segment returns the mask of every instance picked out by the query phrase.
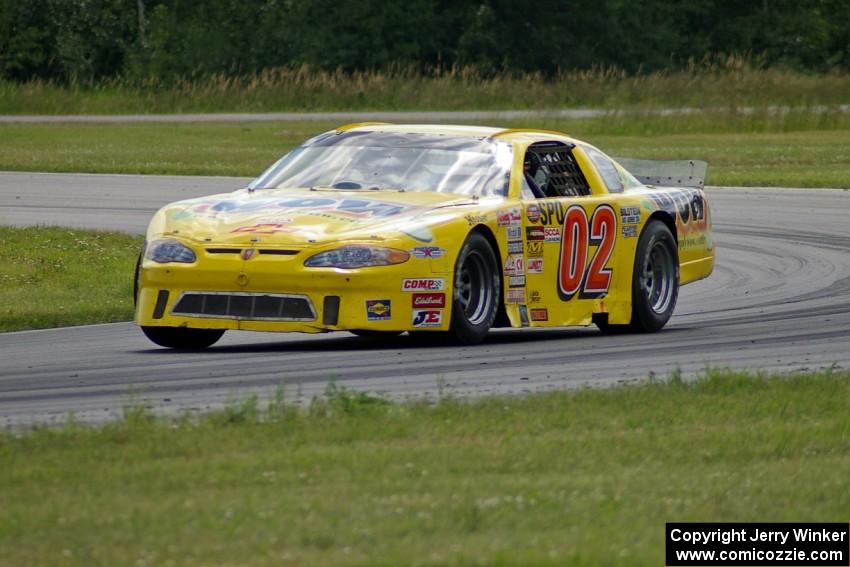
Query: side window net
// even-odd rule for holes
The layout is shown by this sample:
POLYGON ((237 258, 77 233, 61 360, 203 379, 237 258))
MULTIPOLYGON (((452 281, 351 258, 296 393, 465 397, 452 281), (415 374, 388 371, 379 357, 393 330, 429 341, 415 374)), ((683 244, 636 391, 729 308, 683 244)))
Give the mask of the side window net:
POLYGON ((534 144, 528 148, 531 160, 539 165, 537 178, 545 178, 545 182, 541 183, 541 188, 547 197, 572 196, 585 196, 591 193, 589 184, 572 154, 573 145, 568 145, 560 143, 545 143, 543 144, 534 144))

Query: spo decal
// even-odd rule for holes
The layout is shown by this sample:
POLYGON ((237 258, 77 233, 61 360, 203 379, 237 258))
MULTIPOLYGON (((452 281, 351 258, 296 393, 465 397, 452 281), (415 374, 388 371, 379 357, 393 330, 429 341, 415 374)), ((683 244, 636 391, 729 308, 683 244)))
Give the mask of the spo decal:
POLYGON ((612 253, 616 238, 616 226, 617 218, 611 206, 604 204, 597 207, 589 222, 583 207, 579 205, 569 207, 565 215, 558 273, 558 293, 560 298, 565 301, 569 300, 579 293, 581 298, 594 298, 606 295, 610 285, 612 270, 606 267, 612 253), (590 245, 598 247, 588 262, 588 257, 590 245))

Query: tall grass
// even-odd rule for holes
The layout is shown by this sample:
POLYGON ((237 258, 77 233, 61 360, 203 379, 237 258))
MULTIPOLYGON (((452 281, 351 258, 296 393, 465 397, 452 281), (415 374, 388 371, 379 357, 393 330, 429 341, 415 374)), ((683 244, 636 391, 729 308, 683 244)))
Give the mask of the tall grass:
POLYGON ((614 68, 597 68, 579 71, 563 71, 550 78, 538 73, 485 75, 470 66, 424 71, 414 67, 398 67, 383 71, 324 71, 306 67, 269 69, 251 76, 214 75, 206 78, 165 83, 155 79, 136 81, 118 78, 97 83, 60 84, 46 80, 23 83, 0 82, 0 114, 57 114, 166 113, 234 111, 248 112, 267 111, 526 109, 585 107, 597 108, 718 107, 784 105, 799 107, 816 105, 833 106, 850 102, 850 73, 838 71, 822 74, 810 74, 779 67, 760 68, 747 58, 731 57, 690 63, 685 69, 633 75, 614 68))

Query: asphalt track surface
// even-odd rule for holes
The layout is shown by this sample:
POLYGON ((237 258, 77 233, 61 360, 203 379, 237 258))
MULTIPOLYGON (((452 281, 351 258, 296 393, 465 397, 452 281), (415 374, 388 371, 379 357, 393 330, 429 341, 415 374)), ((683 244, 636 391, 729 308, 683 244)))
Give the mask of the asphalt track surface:
MULTIPOLYGON (((594 327, 553 330, 495 330, 484 344, 473 347, 420 346, 406 336, 384 343, 369 342, 344 332, 320 335, 229 333, 212 349, 199 353, 182 353, 154 347, 129 323, 0 334, 0 424, 7 426, 59 422, 71 411, 82 421, 99 422, 119 416, 127 403, 143 404, 162 414, 208 410, 255 393, 263 399, 283 384, 286 399, 303 401, 323 392, 332 380, 348 388, 394 397, 435 397, 443 393, 470 397, 531 392, 586 386, 606 386, 666 375, 678 367, 686 376, 698 373, 710 366, 783 371, 850 368, 850 190, 708 188, 718 252, 717 268, 711 278, 682 288, 675 316, 663 331, 653 335, 603 336, 594 327)), ((0 173, 0 224, 56 224, 142 231, 151 213, 160 205, 176 199, 242 187, 246 179, 0 173)))

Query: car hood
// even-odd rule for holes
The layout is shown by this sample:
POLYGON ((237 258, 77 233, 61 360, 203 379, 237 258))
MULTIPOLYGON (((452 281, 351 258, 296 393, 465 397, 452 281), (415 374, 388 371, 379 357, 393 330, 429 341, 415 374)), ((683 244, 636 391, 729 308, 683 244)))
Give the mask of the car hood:
POLYGON ((477 199, 459 195, 421 192, 376 191, 372 192, 295 189, 265 190, 254 191, 244 190, 172 203, 161 210, 149 230, 149 236, 170 234, 203 243, 226 244, 261 243, 272 246, 307 246, 329 241, 360 240, 383 240, 399 232, 424 242, 431 241, 430 226, 446 222, 470 207, 481 205, 477 199))

